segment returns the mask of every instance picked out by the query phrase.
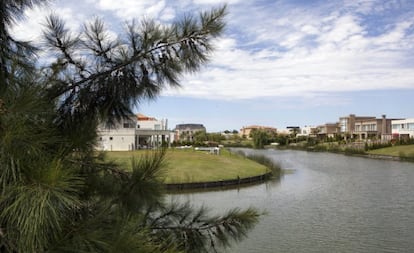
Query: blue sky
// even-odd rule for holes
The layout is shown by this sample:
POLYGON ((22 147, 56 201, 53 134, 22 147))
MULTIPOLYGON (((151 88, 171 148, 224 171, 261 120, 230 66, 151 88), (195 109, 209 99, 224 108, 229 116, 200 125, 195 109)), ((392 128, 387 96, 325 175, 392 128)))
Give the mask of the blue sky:
POLYGON ((227 1, 209 0, 117 0, 79 0, 53 2, 48 6, 26 12, 28 18, 14 27, 13 32, 17 38, 38 41, 42 25, 46 16, 52 11, 65 19, 70 27, 77 31, 83 23, 95 16, 102 17, 115 37, 126 20, 144 17, 153 18, 166 24, 188 12, 195 12, 228 3, 227 27, 224 35, 216 41, 216 51, 211 57, 212 61, 197 74, 183 76, 181 89, 165 89, 157 100, 141 103, 139 112, 158 118, 167 118, 171 128, 180 123, 203 123, 209 131, 237 130, 246 125, 263 125, 281 128, 293 125, 316 125, 337 121, 339 117, 351 114, 380 117, 384 114, 391 118, 414 118, 414 0, 283 0, 265 1, 231 0, 227 1))

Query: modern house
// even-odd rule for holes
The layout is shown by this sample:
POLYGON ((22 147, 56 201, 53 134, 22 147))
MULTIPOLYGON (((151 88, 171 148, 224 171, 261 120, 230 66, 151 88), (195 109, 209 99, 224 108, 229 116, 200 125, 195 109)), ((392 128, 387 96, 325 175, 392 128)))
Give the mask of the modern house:
POLYGON ((266 131, 270 133, 277 133, 277 129, 272 127, 262 126, 257 125, 254 125, 250 126, 245 126, 240 129, 239 134, 242 137, 251 138, 250 135, 253 130, 262 130, 266 131))
POLYGON ((136 136, 138 147, 138 149, 145 148, 149 148, 158 147, 164 143, 168 143, 168 144, 172 143, 173 139, 173 132, 168 129, 168 120, 166 119, 157 120, 156 118, 146 116, 142 114, 138 114, 137 117, 136 136))
POLYGON ((340 127, 339 128, 339 123, 325 123, 327 124, 317 126, 316 130, 314 130, 315 133, 318 137, 319 138, 323 139, 328 138, 336 138, 334 137, 338 136, 340 127))
POLYGON ((414 138, 414 118, 409 118, 407 119, 393 120, 391 121, 392 129, 392 137, 398 139, 398 138, 403 139, 410 138, 414 138))
POLYGON ((299 128, 299 129, 297 133, 296 137, 316 137, 318 132, 318 128, 313 126, 306 126, 299 128))
POLYGON ((167 129, 167 120, 160 120, 140 114, 137 115, 132 115, 128 119, 123 119, 114 125, 102 124, 98 126, 98 142, 97 149, 104 151, 122 151, 135 150, 143 148, 152 148, 161 146, 164 143, 172 143, 172 132, 167 129))
POLYGON ((371 116, 358 116, 351 114, 348 116, 339 118, 340 133, 344 136, 345 139, 350 138, 363 140, 366 139, 375 139, 382 140, 386 141, 392 139, 391 123, 392 119, 387 119, 385 114, 381 116, 383 117, 378 118, 371 116))
POLYGON ((191 142, 193 141, 193 137, 196 132, 198 132, 202 131, 206 132, 206 129, 203 124, 177 124, 174 131, 175 132, 174 136, 174 140, 179 141, 184 141, 191 142))

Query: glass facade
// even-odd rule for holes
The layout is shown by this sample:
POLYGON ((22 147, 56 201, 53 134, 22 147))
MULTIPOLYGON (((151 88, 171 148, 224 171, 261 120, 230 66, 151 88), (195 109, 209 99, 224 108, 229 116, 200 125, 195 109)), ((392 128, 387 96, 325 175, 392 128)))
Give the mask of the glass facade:
POLYGON ((348 130, 348 126, 347 128, 348 124, 348 120, 347 118, 343 118, 341 119, 340 120, 340 131, 343 132, 347 132, 348 130))

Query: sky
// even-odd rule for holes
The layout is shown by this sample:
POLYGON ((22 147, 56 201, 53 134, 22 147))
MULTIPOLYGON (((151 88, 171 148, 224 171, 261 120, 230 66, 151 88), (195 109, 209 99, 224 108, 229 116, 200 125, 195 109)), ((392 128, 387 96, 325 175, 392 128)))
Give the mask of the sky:
POLYGON ((170 129, 177 124, 192 123, 204 124, 208 132, 215 132, 234 129, 238 130, 244 126, 257 125, 269 126, 283 129, 289 126, 312 126, 337 122, 340 117, 351 114, 380 117, 384 114, 389 118, 414 118, 414 0, 250 0, 116 0, 57 0, 46 6, 26 11, 26 18, 13 27, 12 31, 15 38, 39 42, 46 15, 54 13, 67 21, 67 25, 75 31, 80 29, 85 22, 97 16, 103 19, 112 34, 120 34, 124 23, 133 19, 152 18, 158 22, 168 24, 188 13, 196 13, 227 4, 226 28, 224 34, 214 42, 216 49, 211 56, 211 61, 197 73, 182 76, 180 88, 165 88, 157 99, 140 103, 137 112, 160 119, 168 119, 170 129))

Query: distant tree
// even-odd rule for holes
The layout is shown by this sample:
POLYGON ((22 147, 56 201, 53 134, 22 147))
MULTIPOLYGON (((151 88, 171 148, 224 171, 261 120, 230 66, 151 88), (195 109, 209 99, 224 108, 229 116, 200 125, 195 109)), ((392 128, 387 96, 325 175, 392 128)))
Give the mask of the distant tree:
POLYGON ((225 139, 225 137, 219 133, 208 133, 204 131, 199 131, 195 133, 194 133, 193 137, 195 142, 197 143, 207 142, 207 141, 219 143, 223 140, 225 139))
POLYGON ((289 136, 287 135, 281 134, 277 134, 277 135, 273 141, 274 142, 276 142, 283 146, 284 145, 288 144, 289 136))
POLYGON ((219 143, 224 140, 225 140, 225 138, 222 134, 218 133, 208 133, 208 140, 214 142, 219 143))
POLYGON ((236 130, 233 130, 232 132, 233 134, 237 134, 240 133, 236 130))
MULTIPOLYGON (((44 41, 56 57, 51 64, 40 69, 35 63, 35 49, 28 44, 14 40, 9 33, 10 25, 22 16, 26 9, 47 1, 33 0, 1 0, 0 5, 0 195, 0 252, 212 252, 219 246, 228 246, 231 240, 240 240, 257 221, 258 213, 254 209, 233 210, 221 216, 209 217, 204 209, 193 208, 189 205, 169 205, 162 201, 162 186, 160 178, 165 158, 165 150, 160 150, 142 158, 131 161, 132 172, 126 172, 116 164, 108 162, 94 150, 97 137, 97 126, 99 122, 113 123, 131 114, 133 108, 141 101, 156 97, 166 85, 178 86, 182 73, 198 71, 207 60, 212 48, 212 40, 221 34, 224 26, 225 7, 201 13, 198 19, 188 15, 167 27, 150 20, 129 23, 125 36, 118 39, 109 37, 104 25, 99 18, 85 25, 85 29, 80 35, 69 31, 58 17, 50 15, 44 41)), ((41 51, 40 56, 48 52, 41 51)))
POLYGON ((204 131, 198 131, 193 134, 193 138, 194 142, 202 143, 203 142, 208 140, 208 134, 204 131))
POLYGON ((224 133, 227 134, 232 133, 228 130, 225 130, 224 133))
POLYGON ((253 129, 251 132, 250 137, 252 138, 253 142, 253 147, 257 149, 261 149, 265 147, 263 146, 269 143, 269 135, 267 131, 260 129, 253 129))

